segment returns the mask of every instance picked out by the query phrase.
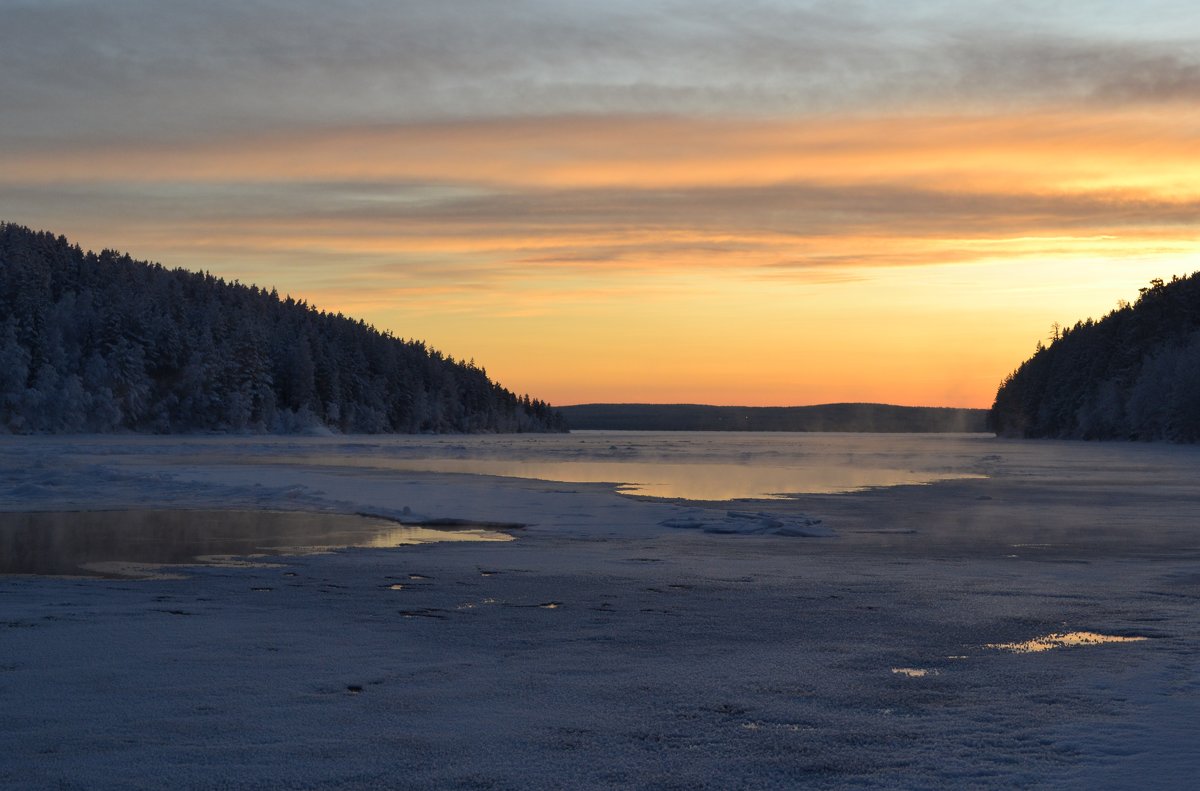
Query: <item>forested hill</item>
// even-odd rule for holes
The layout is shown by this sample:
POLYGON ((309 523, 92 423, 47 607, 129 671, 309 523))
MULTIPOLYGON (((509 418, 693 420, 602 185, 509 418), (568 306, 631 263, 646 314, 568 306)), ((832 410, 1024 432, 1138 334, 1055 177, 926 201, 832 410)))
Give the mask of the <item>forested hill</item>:
POLYGON ((399 339, 354 319, 325 312, 253 286, 228 283, 209 274, 166 269, 113 251, 85 252, 61 237, 12 224, 0 224, 0 432, 82 432, 301 431, 326 427, 346 433, 565 431, 564 420, 544 402, 517 396, 489 380, 484 369, 446 357, 419 342, 399 339))
POLYGON ((931 407, 911 407, 864 403, 844 403, 791 407, 755 407, 684 404, 590 404, 558 407, 573 429, 727 431, 858 432, 902 433, 909 432, 982 432, 986 430, 987 410, 931 407))
POLYGON ((1036 353, 1002 383, 990 414, 991 424, 998 434, 1011 436, 1092 439, 1131 439, 1200 442, 1200 272, 1187 277, 1152 281, 1133 306, 1124 305, 1099 321, 1089 320, 1063 330, 1048 348, 1039 344, 1036 353))

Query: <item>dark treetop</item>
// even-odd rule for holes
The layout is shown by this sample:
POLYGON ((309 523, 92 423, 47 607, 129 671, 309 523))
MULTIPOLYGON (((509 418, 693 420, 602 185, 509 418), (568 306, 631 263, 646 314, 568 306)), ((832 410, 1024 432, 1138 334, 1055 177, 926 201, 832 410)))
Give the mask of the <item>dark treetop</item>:
POLYGON ((0 432, 235 431, 284 432, 328 428, 350 433, 565 431, 565 421, 545 403, 514 394, 490 381, 482 368, 447 357, 417 341, 403 340, 342 315, 323 312, 292 298, 215 277, 137 261, 115 251, 85 252, 64 238, 0 222, 0 432))
POLYGON ((1036 353, 1002 383, 989 416, 992 426, 999 434, 1009 436, 1090 439, 1130 439, 1193 442, 1200 440, 1200 272, 1187 277, 1152 281, 1134 305, 1124 304, 1099 321, 1088 320, 1059 331, 1048 348, 1039 343, 1036 353))

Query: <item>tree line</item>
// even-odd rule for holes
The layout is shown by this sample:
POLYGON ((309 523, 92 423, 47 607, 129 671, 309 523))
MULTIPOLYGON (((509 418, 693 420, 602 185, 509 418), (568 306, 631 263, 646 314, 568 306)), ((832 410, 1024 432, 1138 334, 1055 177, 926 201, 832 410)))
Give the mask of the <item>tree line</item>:
POLYGON ((565 431, 565 420, 545 402, 514 394, 490 380, 483 368, 441 354, 420 341, 401 339, 364 323, 252 285, 139 261, 117 251, 85 252, 64 237, 0 222, 0 432, 25 433, 115 432, 294 432, 324 428, 351 433, 483 432, 565 431))
POLYGON ((1050 345, 1037 344, 1036 353, 1002 382, 988 418, 996 433, 1008 436, 1088 439, 1167 440, 1177 442, 1200 442, 1200 271, 1187 277, 1151 281, 1134 305, 1123 304, 1099 321, 1087 320, 1066 328, 1055 327, 1050 345))

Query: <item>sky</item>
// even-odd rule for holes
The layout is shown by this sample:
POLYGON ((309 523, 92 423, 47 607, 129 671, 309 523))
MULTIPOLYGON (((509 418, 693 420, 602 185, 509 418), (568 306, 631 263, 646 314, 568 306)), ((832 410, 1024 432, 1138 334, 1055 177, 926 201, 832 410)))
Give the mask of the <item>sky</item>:
POLYGON ((1060 325, 1105 314, 1152 279, 1200 270, 1200 5, 1193 2, 856 1, 476 0, 0 0, 0 219, 65 235, 86 249, 120 249, 136 257, 266 286, 477 363, 505 386, 554 403, 633 402, 785 405, 851 401, 986 408, 1002 380, 1060 325))

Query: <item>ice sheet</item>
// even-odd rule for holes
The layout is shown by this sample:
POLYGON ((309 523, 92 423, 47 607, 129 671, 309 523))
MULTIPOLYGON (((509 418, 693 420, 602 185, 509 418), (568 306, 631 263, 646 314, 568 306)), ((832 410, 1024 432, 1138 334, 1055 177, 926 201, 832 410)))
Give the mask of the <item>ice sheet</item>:
POLYGON ((12 511, 156 506, 274 508, 530 523, 514 542, 355 550, 293 559, 284 566, 203 569, 183 580, 109 581, 0 578, 0 784, 7 788, 243 787, 346 788, 1003 788, 1188 787, 1200 766, 1193 725, 1200 720, 1200 553, 1197 449, 999 441, 979 438, 645 436, 588 434, 554 438, 6 438, 0 441, 0 508, 12 511), (612 458, 753 461, 807 458, 988 476, 838 495, 714 505, 621 497, 609 485, 388 470, 384 464, 337 464, 330 458, 612 458), (1145 640, 1022 654, 987 647, 1070 633, 1139 636, 1145 640), (775 523, 818 534, 774 535, 775 523))

